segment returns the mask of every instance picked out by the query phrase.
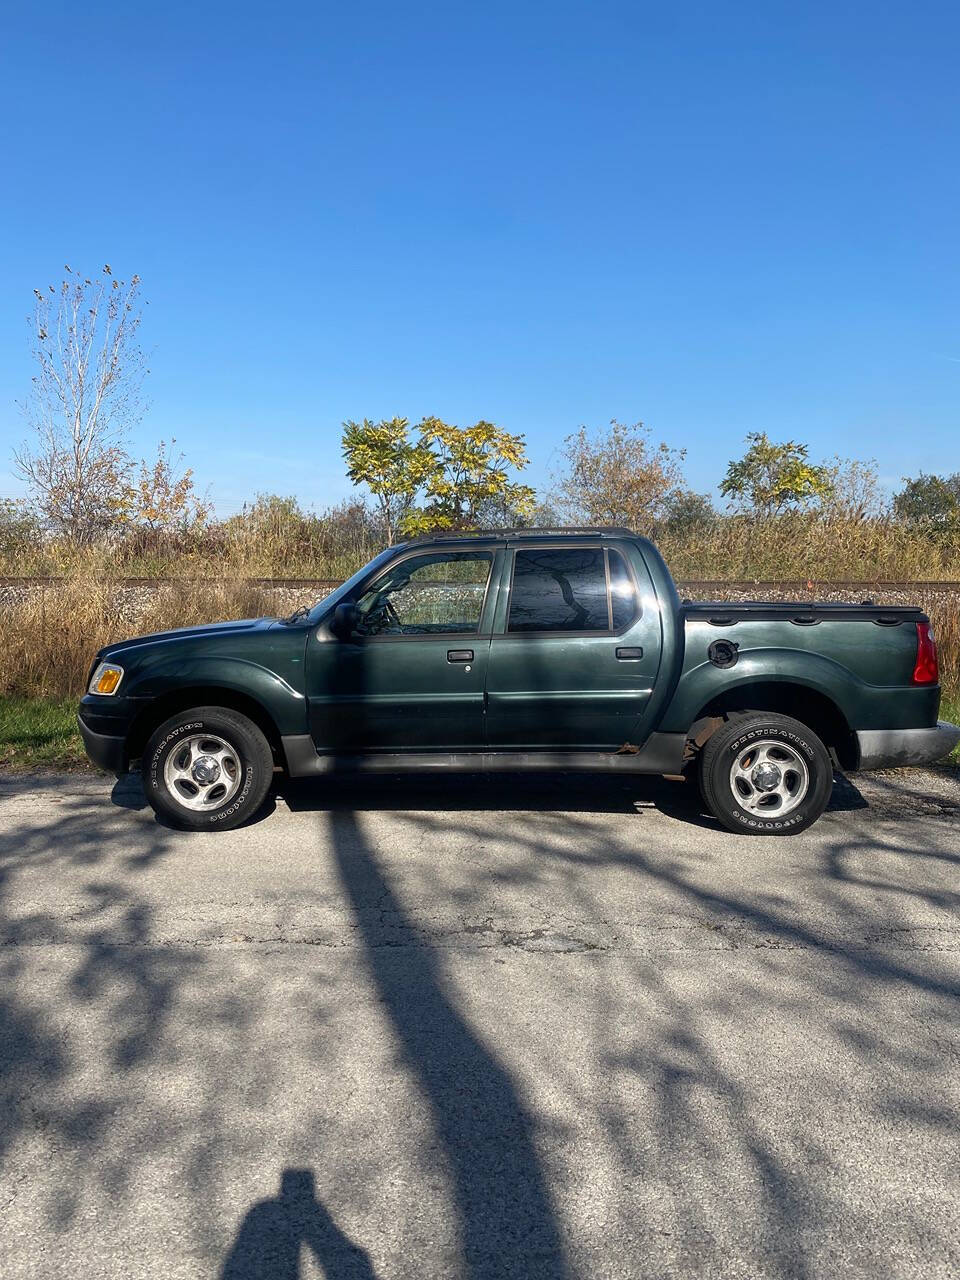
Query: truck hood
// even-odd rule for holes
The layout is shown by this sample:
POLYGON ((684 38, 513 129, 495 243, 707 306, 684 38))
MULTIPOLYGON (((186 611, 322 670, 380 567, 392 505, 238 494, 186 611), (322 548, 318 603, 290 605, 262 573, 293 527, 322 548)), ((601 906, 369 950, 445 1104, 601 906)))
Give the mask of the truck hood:
POLYGON ((99 651, 96 658, 103 659, 115 658, 122 654, 145 646, 175 643, 181 640, 190 640, 203 637, 227 637, 231 635, 267 630, 278 625, 277 618, 259 618, 206 624, 145 635, 136 637, 106 646, 99 651))

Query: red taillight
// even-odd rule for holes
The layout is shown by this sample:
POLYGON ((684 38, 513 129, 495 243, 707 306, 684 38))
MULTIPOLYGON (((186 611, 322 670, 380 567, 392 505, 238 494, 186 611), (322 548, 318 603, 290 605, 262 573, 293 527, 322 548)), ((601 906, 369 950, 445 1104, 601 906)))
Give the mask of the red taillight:
POLYGON ((917 635, 917 649, 916 660, 912 679, 914 684, 922 685, 937 684, 939 680, 938 662, 935 641, 930 622, 925 621, 916 623, 917 635))

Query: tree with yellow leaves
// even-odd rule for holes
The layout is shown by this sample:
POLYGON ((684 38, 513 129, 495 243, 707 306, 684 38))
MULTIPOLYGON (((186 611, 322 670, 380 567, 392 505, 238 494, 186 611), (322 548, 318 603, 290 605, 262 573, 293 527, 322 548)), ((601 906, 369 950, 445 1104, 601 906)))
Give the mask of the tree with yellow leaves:
POLYGON ((435 530, 457 530, 474 528, 482 511, 493 503, 516 512, 519 519, 533 510, 534 490, 510 478, 510 470, 522 470, 527 464, 523 435, 511 434, 484 420, 464 429, 434 417, 424 418, 417 426, 419 440, 410 440, 407 418, 396 417, 389 420, 344 423, 342 446, 351 481, 368 486, 376 501, 381 525, 389 545, 397 532, 408 536, 435 530), (415 505, 422 496, 423 506, 415 505))
POLYGON ((155 460, 151 463, 141 460, 137 481, 130 486, 125 496, 122 522, 164 532, 174 532, 204 524, 211 514, 211 504, 202 496, 195 492, 192 469, 183 467, 184 458, 182 453, 174 454, 170 446, 177 442, 172 438, 169 447, 163 440, 159 443, 155 460))

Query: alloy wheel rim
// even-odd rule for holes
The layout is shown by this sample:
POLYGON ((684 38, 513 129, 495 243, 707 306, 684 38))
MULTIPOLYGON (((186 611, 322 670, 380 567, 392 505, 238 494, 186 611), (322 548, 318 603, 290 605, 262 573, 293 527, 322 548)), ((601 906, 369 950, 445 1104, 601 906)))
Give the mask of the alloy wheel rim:
POLYGON ((794 748, 777 739, 762 739, 738 751, 731 766, 729 782, 734 799, 746 811, 764 817, 778 818, 793 812, 802 802, 810 790, 810 772, 805 760, 794 748))
POLYGON ((164 781, 169 795, 182 807, 193 812, 214 811, 231 800, 239 788, 242 772, 239 757, 234 747, 223 738, 214 733, 193 734, 179 743, 169 754, 164 766, 164 781))

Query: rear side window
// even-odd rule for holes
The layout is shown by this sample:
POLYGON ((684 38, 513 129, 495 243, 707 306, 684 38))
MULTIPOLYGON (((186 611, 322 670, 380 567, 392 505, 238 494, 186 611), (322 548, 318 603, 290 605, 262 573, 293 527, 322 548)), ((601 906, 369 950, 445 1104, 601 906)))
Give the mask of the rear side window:
POLYGON ((594 548, 516 550, 507 628, 508 632, 541 631, 559 632, 608 631, 609 621, 606 576, 603 550, 594 548))
POLYGON ((622 555, 614 549, 568 548, 570 549, 516 550, 507 626, 509 632, 594 632, 622 631, 638 617, 641 610, 635 582, 622 555))
POLYGON ((621 554, 613 548, 607 551, 609 566, 612 624, 614 631, 621 631, 636 619, 640 612, 639 602, 634 581, 621 554))

